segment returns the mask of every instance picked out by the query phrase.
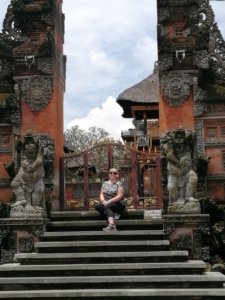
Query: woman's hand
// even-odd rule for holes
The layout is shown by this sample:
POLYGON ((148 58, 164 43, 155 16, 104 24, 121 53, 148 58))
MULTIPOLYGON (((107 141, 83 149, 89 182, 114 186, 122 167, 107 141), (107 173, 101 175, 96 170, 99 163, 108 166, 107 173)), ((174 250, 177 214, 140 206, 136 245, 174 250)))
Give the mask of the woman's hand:
POLYGON ((105 207, 109 202, 105 200, 103 200, 102 203, 105 207))

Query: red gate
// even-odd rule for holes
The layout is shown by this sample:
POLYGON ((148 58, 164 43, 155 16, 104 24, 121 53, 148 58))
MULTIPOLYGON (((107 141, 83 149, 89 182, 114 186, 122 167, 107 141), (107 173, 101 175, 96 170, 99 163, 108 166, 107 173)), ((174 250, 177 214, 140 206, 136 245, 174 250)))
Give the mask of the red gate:
POLYGON ((118 168, 119 174, 119 179, 123 182, 125 193, 124 195, 127 207, 136 209, 151 208, 162 208, 160 172, 160 159, 158 154, 152 151, 139 151, 129 146, 118 143, 109 143, 105 144, 99 144, 92 148, 77 154, 70 154, 61 158, 60 183, 60 210, 86 210, 93 209, 96 203, 99 199, 99 195, 101 187, 103 181, 108 179, 108 170, 112 167, 118 168))

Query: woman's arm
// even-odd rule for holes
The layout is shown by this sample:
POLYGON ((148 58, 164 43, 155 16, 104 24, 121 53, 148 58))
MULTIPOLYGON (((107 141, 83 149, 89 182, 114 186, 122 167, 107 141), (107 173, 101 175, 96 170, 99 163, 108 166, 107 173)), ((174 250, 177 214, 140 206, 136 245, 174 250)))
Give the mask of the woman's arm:
POLYGON ((103 190, 103 188, 101 188, 100 195, 100 200, 103 204, 103 201, 105 201, 103 190))
POLYGON ((124 193, 124 189, 122 186, 118 187, 117 194, 117 195, 112 198, 111 199, 107 201, 107 203, 111 203, 120 201, 123 197, 124 193))

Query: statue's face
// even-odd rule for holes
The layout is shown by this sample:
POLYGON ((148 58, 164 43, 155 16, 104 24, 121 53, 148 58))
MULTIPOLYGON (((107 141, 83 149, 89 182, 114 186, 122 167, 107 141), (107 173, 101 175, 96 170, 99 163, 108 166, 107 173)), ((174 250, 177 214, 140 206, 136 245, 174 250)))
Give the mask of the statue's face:
POLYGON ((175 80, 171 82, 170 87, 169 94, 170 98, 176 100, 180 98, 182 91, 182 81, 180 79, 176 78, 175 80))
POLYGON ((27 144, 25 147, 24 153, 25 153, 26 158, 31 159, 35 159, 37 155, 37 148, 35 144, 27 144))
POLYGON ((185 138, 183 134, 183 132, 181 133, 176 133, 175 137, 174 138, 174 148, 176 152, 182 152, 184 150, 185 144, 185 138))

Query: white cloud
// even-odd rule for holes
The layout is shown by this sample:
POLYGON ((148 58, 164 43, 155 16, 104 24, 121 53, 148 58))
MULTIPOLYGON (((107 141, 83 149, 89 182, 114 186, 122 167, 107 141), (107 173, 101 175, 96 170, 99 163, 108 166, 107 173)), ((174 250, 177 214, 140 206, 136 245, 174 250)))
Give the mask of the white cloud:
POLYGON ((122 108, 116 103, 116 99, 110 95, 102 105, 101 108, 95 108, 90 111, 86 117, 74 119, 74 120, 70 122, 67 129, 75 125, 79 125, 80 129, 86 130, 93 126, 104 128, 110 135, 116 139, 120 139, 121 133, 122 130, 126 130, 129 128, 133 128, 132 119, 125 119, 121 116, 123 112, 122 108))
POLYGON ((153 43, 148 42, 148 38, 156 41, 156 0, 116 0, 105 3, 103 0, 76 0, 72 6, 70 0, 63 0, 63 9, 66 18, 65 35, 65 53, 67 56, 67 79, 64 110, 65 112, 65 128, 73 119, 86 116, 93 107, 100 107, 101 103, 110 95, 117 97, 122 91, 140 81, 152 72, 157 50, 153 49, 153 43), (77 103, 79 107, 76 110, 77 103))
POLYGON ((157 61, 157 41, 148 36, 145 36, 141 38, 138 43, 133 50, 133 54, 138 63, 142 66, 142 68, 149 72, 149 75, 151 72, 155 61, 157 61), (151 56, 150 54, 151 52, 151 56))

